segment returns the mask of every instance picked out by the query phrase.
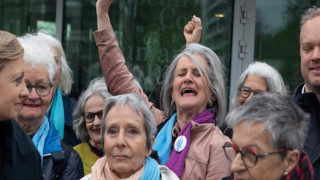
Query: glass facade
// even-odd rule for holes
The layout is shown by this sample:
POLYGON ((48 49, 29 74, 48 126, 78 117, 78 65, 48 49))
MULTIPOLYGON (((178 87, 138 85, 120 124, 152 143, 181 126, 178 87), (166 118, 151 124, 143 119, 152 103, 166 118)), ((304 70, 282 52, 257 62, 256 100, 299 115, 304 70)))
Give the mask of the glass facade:
MULTIPOLYGON (((121 49, 127 61, 128 67, 141 84, 145 92, 149 95, 151 100, 157 102, 158 94, 163 75, 167 67, 173 59, 176 54, 185 46, 185 42, 183 34, 183 29, 186 23, 195 15, 201 17, 203 30, 201 43, 214 50, 220 58, 224 65, 227 74, 229 74, 231 55, 232 15, 233 1, 229 0, 217 0, 213 2, 209 0, 199 1, 195 0, 119 0, 112 5, 110 11, 110 18, 118 40, 121 49)), ((62 42, 70 66, 73 71, 75 81, 71 95, 77 97, 86 87, 89 81, 95 77, 102 75, 97 48, 91 32, 97 30, 96 21, 95 0, 65 0, 63 8, 63 27, 62 42)), ((3 30, 9 31, 19 36, 27 32, 34 32, 43 29, 56 36, 55 22, 56 24, 56 1, 42 0, 1 0, 0 5, 0 24, 3 30)), ((228 83, 228 76, 226 76, 226 83, 228 83)))
MULTIPOLYGON (((214 50, 224 64, 226 85, 230 86, 232 54, 231 50, 232 44, 232 32, 240 27, 233 27, 233 19, 240 19, 234 16, 234 0, 228 0, 118 0, 111 6, 110 16, 120 47, 127 61, 128 67, 141 84, 144 90, 153 101, 157 102, 158 95, 163 75, 167 67, 176 55, 185 45, 183 30, 185 24, 195 15, 199 16, 202 20, 203 29, 201 43, 214 50)), ((77 98, 93 77, 102 76, 98 53, 92 34, 97 28, 96 21, 95 0, 0 0, 0 28, 20 36, 26 33, 38 32, 41 28, 55 36, 60 37, 70 66, 74 74, 74 82, 71 96, 77 98), (56 30, 56 24, 62 24, 62 33, 56 30), (61 19, 57 18, 57 13, 62 14, 61 19), (58 2, 63 2, 59 8, 58 2)), ((291 92, 299 83, 303 81, 300 72, 299 39, 299 23, 301 15, 307 8, 313 5, 319 5, 319 0, 268 0, 256 0, 255 10, 256 14, 254 50, 254 61, 265 61, 279 70, 291 92)))

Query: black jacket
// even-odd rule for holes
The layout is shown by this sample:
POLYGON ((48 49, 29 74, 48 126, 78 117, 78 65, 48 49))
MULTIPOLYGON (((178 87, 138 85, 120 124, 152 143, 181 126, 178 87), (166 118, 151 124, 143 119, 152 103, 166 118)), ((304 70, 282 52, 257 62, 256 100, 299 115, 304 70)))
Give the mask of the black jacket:
POLYGON ((314 179, 319 180, 320 178, 320 105, 319 101, 317 97, 314 93, 307 93, 301 94, 304 83, 298 86, 294 93, 293 98, 294 102, 301 108, 306 112, 310 114, 310 121, 308 133, 307 137, 304 144, 304 150, 307 154, 308 155, 313 167, 314 171, 314 179))
POLYGON ((84 176, 84 172, 82 162, 80 157, 77 153, 71 146, 67 145, 62 142, 62 145, 63 151, 60 151, 47 156, 44 156, 44 160, 43 175, 45 179, 46 180, 53 180, 57 179, 64 180, 77 180, 83 177, 84 176))
POLYGON ((0 180, 22 180, 27 179, 38 180, 43 179, 41 167, 41 159, 39 154, 33 143, 20 126, 15 120, 9 120, 5 121, 0 121, 0 180))

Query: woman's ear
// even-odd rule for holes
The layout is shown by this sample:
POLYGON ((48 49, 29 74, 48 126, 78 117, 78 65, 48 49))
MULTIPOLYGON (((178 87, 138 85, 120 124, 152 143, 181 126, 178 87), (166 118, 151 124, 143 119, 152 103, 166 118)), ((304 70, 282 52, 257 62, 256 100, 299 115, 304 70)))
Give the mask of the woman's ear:
POLYGON ((298 164, 300 156, 300 154, 299 150, 295 149, 293 150, 289 150, 284 160, 285 165, 285 169, 284 169, 286 173, 288 173, 292 170, 293 170, 296 165, 298 164))
POLYGON ((212 102, 215 102, 217 98, 216 99, 216 95, 212 92, 211 96, 212 102))
POLYGON ((155 137, 153 136, 151 140, 151 146, 147 152, 146 157, 150 156, 152 152, 152 148, 155 141, 155 137))

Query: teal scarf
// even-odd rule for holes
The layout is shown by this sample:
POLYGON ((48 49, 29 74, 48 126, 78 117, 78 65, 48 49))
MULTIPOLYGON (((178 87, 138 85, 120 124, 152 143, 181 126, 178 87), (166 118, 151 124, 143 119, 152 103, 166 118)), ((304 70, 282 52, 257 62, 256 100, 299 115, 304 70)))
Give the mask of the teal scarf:
POLYGON ((62 140, 64 136, 64 126, 65 122, 64 111, 64 107, 62 97, 62 95, 59 87, 57 87, 54 98, 52 102, 51 106, 48 111, 50 112, 49 118, 51 119, 55 127, 58 131, 61 138, 62 140))
POLYGON ((43 167, 43 156, 45 141, 47 137, 49 130, 49 122, 47 117, 45 116, 44 115, 44 120, 42 124, 38 130, 33 137, 32 140, 35 146, 38 150, 41 157, 41 163, 43 167))
POLYGON ((169 158, 171 153, 172 141, 172 130, 177 120, 177 115, 176 113, 171 116, 171 117, 166 123, 156 137, 153 147, 153 151, 154 150, 158 152, 158 156, 160 160, 160 164, 163 165, 167 162, 169 158))
POLYGON ((149 157, 146 160, 146 162, 143 173, 140 179, 141 180, 159 180, 160 178, 160 170, 158 165, 156 161, 153 159, 149 157))

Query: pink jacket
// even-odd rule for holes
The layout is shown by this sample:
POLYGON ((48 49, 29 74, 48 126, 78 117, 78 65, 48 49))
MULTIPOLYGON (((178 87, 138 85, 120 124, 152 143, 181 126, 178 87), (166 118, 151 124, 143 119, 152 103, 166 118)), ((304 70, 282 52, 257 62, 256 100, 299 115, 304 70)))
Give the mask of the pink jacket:
MULTIPOLYGON (((225 157, 222 146, 226 142, 231 140, 226 136, 224 136, 220 129, 213 124, 199 124, 192 122, 190 147, 186 158, 185 169, 182 175, 181 179, 186 180, 200 180, 204 179, 221 180, 223 177, 230 176, 230 163, 225 157)), ((149 106, 154 115, 157 125, 169 118, 164 113, 164 112, 156 108, 152 103, 148 101, 148 97, 144 93, 142 89, 138 88, 133 80, 133 76, 129 71, 126 65, 126 62, 117 42, 113 29, 111 27, 100 31, 96 31, 93 33, 99 52, 100 60, 104 76, 110 93, 114 95, 133 93, 137 94, 142 97, 149 106)))

